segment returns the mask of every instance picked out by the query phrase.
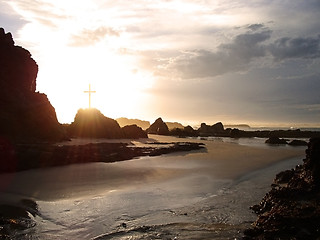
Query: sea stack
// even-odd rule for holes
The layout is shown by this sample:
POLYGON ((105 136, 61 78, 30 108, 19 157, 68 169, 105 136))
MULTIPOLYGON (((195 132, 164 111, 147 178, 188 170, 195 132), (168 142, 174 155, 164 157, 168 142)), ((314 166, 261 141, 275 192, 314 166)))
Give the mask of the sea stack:
POLYGON ((165 135, 169 135, 169 129, 165 122, 163 122, 162 118, 158 118, 147 130, 147 133, 152 134, 165 135))
POLYGON ((11 33, 5 33, 4 29, 0 28, 0 115, 0 138, 18 142, 43 141, 56 141, 65 139, 65 135, 62 127, 57 119, 55 110, 49 101, 46 95, 42 93, 36 92, 36 80, 38 72, 38 65, 32 57, 29 51, 19 46, 15 46, 11 33))

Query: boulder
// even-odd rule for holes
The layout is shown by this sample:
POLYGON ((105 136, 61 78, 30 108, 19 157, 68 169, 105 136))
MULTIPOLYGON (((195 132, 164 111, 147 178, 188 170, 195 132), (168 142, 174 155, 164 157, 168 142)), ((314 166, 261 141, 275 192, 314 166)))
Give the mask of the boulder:
POLYGON ((36 92, 36 79, 38 71, 38 66, 34 59, 32 59, 30 52, 19 46, 15 46, 11 33, 5 33, 4 29, 0 27, 0 117, 0 137, 18 142, 33 141, 56 141, 66 139, 65 133, 57 119, 55 110, 49 101, 46 95, 42 93, 36 92))
POLYGON ((168 127, 164 121, 160 118, 159 118, 147 129, 147 133, 150 134, 167 135, 169 135, 169 131, 168 127))

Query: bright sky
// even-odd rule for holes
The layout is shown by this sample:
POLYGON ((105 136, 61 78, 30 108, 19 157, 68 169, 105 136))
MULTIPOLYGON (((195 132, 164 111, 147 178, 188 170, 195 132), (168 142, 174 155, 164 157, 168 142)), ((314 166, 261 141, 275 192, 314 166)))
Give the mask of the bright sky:
POLYGON ((56 110, 57 116, 61 123, 72 122, 77 110, 88 106, 88 95, 82 91, 88 90, 89 84, 96 93, 92 94, 92 106, 98 108, 105 115, 112 118, 125 117, 153 121, 160 116, 166 121, 178 121, 184 124, 214 123, 218 121, 225 123, 273 124, 298 125, 304 123, 314 125, 320 125, 320 23, 319 19, 320 5, 319 0, 284 0, 280 1, 260 0, 156 0, 120 0, 116 1, 88 0, 0 0, 0 22, 5 31, 13 34, 16 44, 28 49, 39 66, 36 90, 45 93, 56 110))

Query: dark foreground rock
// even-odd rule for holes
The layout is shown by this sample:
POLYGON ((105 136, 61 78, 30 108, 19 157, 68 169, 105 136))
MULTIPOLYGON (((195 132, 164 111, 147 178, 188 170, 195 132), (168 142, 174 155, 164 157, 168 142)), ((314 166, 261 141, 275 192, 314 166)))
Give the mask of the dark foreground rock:
POLYGON ((32 219, 37 215, 39 215, 38 206, 33 200, 29 199, 23 199, 16 203, 6 204, 0 204, 0 239, 11 239, 11 233, 17 231, 22 231, 26 229, 31 228, 35 226, 35 221, 32 219))
POLYGON ((157 144, 150 143, 145 147, 138 147, 125 143, 104 143, 80 145, 68 145, 60 146, 49 144, 36 144, 0 145, 0 173, 7 172, 14 172, 37 168, 42 168, 82 163, 97 162, 111 162, 128 160, 140 156, 155 156, 175 152, 197 150, 205 147, 203 143, 180 142, 176 143, 167 143, 157 144))
POLYGON ((15 46, 11 33, 5 33, 4 29, 0 27, 0 117, 0 138, 18 142, 51 141, 57 141, 66 139, 66 136, 61 125, 58 121, 56 115, 55 110, 49 101, 46 95, 35 91, 36 89, 36 79, 38 71, 38 65, 31 56, 30 52, 19 46, 15 46))
POLYGON ((285 171, 278 174, 272 185, 272 189, 262 200, 260 204, 250 207, 258 214, 258 218, 253 224, 252 228, 246 230, 244 239, 320 239, 320 138, 310 139, 303 165, 299 165, 294 169, 285 171))

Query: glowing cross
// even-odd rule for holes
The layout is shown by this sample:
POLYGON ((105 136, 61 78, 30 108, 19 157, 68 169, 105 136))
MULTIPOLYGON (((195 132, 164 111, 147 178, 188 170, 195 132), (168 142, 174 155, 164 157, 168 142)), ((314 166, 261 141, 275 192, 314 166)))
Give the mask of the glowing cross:
POLYGON ((91 86, 89 83, 89 91, 84 91, 84 93, 88 93, 89 95, 89 108, 91 108, 91 93, 96 93, 96 91, 91 91, 91 86))

